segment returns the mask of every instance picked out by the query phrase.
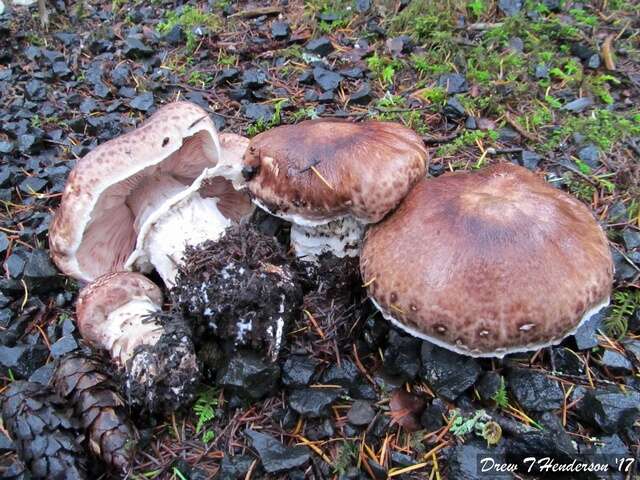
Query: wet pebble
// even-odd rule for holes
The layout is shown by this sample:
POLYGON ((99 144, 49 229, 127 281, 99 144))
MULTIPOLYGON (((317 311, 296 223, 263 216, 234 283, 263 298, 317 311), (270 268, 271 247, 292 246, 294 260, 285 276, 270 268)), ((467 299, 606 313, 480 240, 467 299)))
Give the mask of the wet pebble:
POLYGON ((130 36, 125 39, 125 45, 123 51, 124 54, 129 58, 135 59, 149 56, 154 53, 154 49, 145 44, 140 38, 130 36))
POLYGON ((593 100, 589 97, 581 97, 566 104, 561 107, 561 110, 569 111, 575 113, 581 113, 589 107, 593 105, 593 100))
POLYGON ((584 162, 588 165, 593 168, 597 168, 601 163, 599 158, 600 154, 598 149, 595 145, 591 144, 581 148, 578 152, 578 156, 580 160, 584 162))
POLYGON ((262 358, 256 354, 251 352, 243 352, 233 356, 218 374, 218 384, 223 387, 229 389, 242 398, 258 400, 270 393, 274 390, 280 377, 280 370, 277 365, 267 362, 262 358))
POLYGON ((274 40, 285 40, 289 38, 291 32, 290 27, 288 22, 280 21, 276 21, 272 23, 271 30, 271 35, 274 40))
POLYGON ((72 335, 65 335, 57 341, 51 346, 51 353, 54 358, 58 358, 77 349, 78 345, 75 339, 72 335))
POLYGON ((449 401, 453 401, 476 382, 481 372, 481 368, 476 360, 471 357, 463 356, 436 346, 428 342, 422 342, 421 357, 422 368, 421 375, 435 393, 449 401))
POLYGON ((300 386, 307 385, 310 383, 315 371, 319 364, 317 361, 307 356, 299 355, 291 355, 286 360, 282 368, 282 381, 284 385, 291 386, 300 386))
POLYGON ((0 364, 3 375, 8 376, 9 368, 15 378, 27 378, 46 361, 49 354, 48 348, 41 344, 22 344, 12 347, 0 346, 0 364))
POLYGON ((314 418, 322 417, 328 415, 328 407, 339 397, 342 390, 339 388, 301 388, 293 391, 289 396, 289 404, 294 411, 305 417, 314 418))
POLYGON ((333 72, 322 67, 315 67, 313 70, 313 76, 314 80, 324 91, 328 91, 336 89, 340 84, 343 78, 340 74, 333 72))
POLYGON ((389 332, 388 345, 384 352, 384 360, 383 368, 388 374, 400 377, 404 381, 411 381, 415 379, 419 372, 420 368, 420 353, 421 343, 420 339, 407 335, 402 334, 393 329, 389 332))
POLYGON ((603 308, 580 325, 578 329, 574 335, 574 339, 578 350, 586 350, 594 347, 598 345, 598 342, 596 336, 597 331, 606 317, 608 310, 607 308, 603 308))
POLYGON ((600 365, 606 368, 615 374, 620 374, 631 373, 633 369, 631 362, 627 358, 627 357, 616 351, 606 349, 600 359, 600 365))
POLYGON ((269 473, 276 473, 292 469, 303 465, 309 460, 310 456, 309 450, 305 447, 301 446, 287 447, 275 438, 269 435, 252 430, 246 430, 245 435, 251 440, 252 446, 258 453, 264 469, 269 473))
POLYGON ((154 104, 154 96, 152 92, 144 92, 134 97, 129 103, 129 106, 134 109, 144 112, 149 111, 154 104))
POLYGON ((551 379, 548 375, 534 370, 521 368, 513 368, 508 371, 506 379, 508 389, 516 400, 526 411, 537 412, 556 409, 562 407, 564 396, 562 389, 556 380, 551 379))
POLYGON ((310 53, 321 56, 325 56, 332 52, 334 48, 330 41, 328 37, 324 36, 310 41, 305 45, 305 50, 310 53))
POLYGON ((352 405, 347 414, 347 418, 349 422, 353 425, 358 426, 366 426, 372 421, 375 416, 375 411, 370 402, 362 400, 356 400, 352 405))
POLYGON ((373 98, 372 93, 371 87, 369 83, 364 83, 359 89, 350 96, 350 103, 354 104, 363 105, 370 103, 373 98))
POLYGON ((267 77, 266 73, 262 70, 257 68, 251 68, 244 71, 242 75, 242 87, 249 89, 257 89, 262 87, 267 84, 267 77))
POLYGON ((244 116, 250 120, 255 121, 260 121, 266 122, 270 121, 273 117, 274 113, 274 108, 272 105, 264 104, 249 103, 243 106, 243 112, 244 116))
POLYGON ((606 433, 615 433, 623 430, 633 424, 640 413, 640 393, 633 391, 629 391, 625 393, 602 390, 589 390, 584 395, 576 410, 578 414, 584 422, 597 428, 606 433))
POLYGON ((457 73, 451 74, 445 74, 441 75, 438 79, 438 86, 445 89, 448 94, 453 94, 464 93, 468 91, 469 87, 465 76, 457 73))

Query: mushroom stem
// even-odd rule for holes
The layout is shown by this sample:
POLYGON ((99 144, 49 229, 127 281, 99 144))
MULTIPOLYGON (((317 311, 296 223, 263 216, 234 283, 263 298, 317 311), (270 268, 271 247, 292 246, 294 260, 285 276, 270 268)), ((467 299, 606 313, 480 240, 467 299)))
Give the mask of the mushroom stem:
POLYGON ((133 355, 135 349, 140 345, 147 345, 152 346, 156 344, 163 332, 162 327, 155 322, 146 320, 150 315, 160 310, 159 306, 147 297, 137 297, 111 312, 100 326, 103 347, 111 353, 112 357, 119 365, 124 366, 133 355))
POLYGON ((141 270, 147 272, 154 268, 164 280, 166 286, 170 288, 174 286, 178 266, 181 262, 185 248, 189 245, 196 245, 206 240, 217 240, 232 222, 217 209, 218 198, 203 198, 194 186, 186 186, 174 178, 166 174, 151 177, 138 187, 137 195, 131 195, 132 200, 128 204, 136 218, 135 225, 136 233, 146 230, 145 241, 141 249, 136 249, 137 255, 132 256, 127 263, 127 268, 134 265, 141 270))
POLYGON ((339 219, 318 225, 302 225, 298 223, 293 223, 291 229, 291 243, 297 256, 310 261, 315 261, 317 257, 324 253, 329 252, 340 258, 347 256, 352 257, 358 256, 362 238, 364 233, 365 225, 351 216, 346 216, 339 219))

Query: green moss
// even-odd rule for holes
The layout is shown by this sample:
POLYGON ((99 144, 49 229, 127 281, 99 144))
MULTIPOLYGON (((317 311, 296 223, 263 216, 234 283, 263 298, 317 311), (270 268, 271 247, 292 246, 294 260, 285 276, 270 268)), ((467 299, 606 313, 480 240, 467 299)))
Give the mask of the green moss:
POLYGON ((196 47, 198 43, 198 37, 192 30, 197 27, 202 27, 214 32, 220 28, 221 24, 220 18, 215 14, 190 5, 186 5, 180 9, 165 13, 165 20, 161 22, 157 25, 157 31, 161 34, 166 34, 177 25, 183 26, 187 40, 186 46, 188 51, 193 51, 196 47))

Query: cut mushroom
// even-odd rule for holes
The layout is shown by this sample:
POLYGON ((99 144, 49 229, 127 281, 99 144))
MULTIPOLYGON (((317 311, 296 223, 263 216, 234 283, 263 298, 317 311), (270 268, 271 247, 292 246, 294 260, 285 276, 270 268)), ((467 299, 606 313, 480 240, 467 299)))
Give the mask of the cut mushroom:
POLYGON ((193 396, 199 375, 195 354, 187 327, 179 322, 169 325, 160 324, 156 316, 161 310, 163 298, 161 291, 156 285, 141 274, 130 272, 116 272, 100 277, 81 291, 76 308, 79 330, 84 339, 95 347, 107 351, 117 367, 125 372, 125 389, 130 400, 151 410, 159 408, 172 409, 190 400, 193 396))
POLYGON ((168 286, 172 286, 185 246, 219 237, 229 225, 251 212, 251 204, 247 196, 233 188, 241 183, 241 159, 249 140, 234 134, 218 135, 207 113, 196 105, 186 102, 175 102, 160 109, 139 128, 97 147, 81 160, 70 175, 50 230, 50 245, 53 259, 63 272, 78 279, 91 281, 105 273, 134 268, 147 272, 155 268, 168 286))
POLYGON ((378 222, 401 201, 415 183, 426 173, 427 154, 422 141, 416 133, 400 124, 370 121, 356 124, 338 120, 322 119, 278 127, 258 135, 252 139, 243 160, 243 173, 254 202, 272 214, 292 222, 291 242, 298 256, 312 259, 327 251, 341 257, 358 255, 365 224, 378 222))
POLYGON ((606 237, 588 209, 576 199, 550 186, 525 169, 509 164, 501 164, 473 173, 462 172, 424 180, 417 185, 393 214, 367 232, 361 256, 361 272, 371 298, 387 319, 412 334, 455 352, 478 357, 501 357, 509 353, 532 350, 555 344, 575 332, 579 325, 608 304, 612 285, 613 264, 606 237))

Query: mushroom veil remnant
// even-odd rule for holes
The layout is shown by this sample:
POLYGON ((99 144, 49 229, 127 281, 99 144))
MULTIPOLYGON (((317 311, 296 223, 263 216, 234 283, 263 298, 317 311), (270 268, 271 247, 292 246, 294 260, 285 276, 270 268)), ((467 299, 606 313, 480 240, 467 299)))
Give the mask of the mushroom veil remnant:
POLYGON ((133 268, 147 272, 155 268, 168 286, 172 286, 185 246, 199 243, 205 240, 218 238, 230 224, 251 212, 251 205, 247 196, 233 188, 241 182, 241 158, 248 143, 248 139, 232 134, 218 134, 206 111, 188 102, 176 102, 163 107, 138 128, 99 146, 79 161, 70 175, 50 231, 50 243, 52 258, 63 272, 78 279, 89 281, 109 272, 133 268))
POLYGON ((606 236, 587 208, 573 197, 552 187, 524 168, 508 164, 501 164, 473 173, 460 172, 420 181, 394 213, 367 231, 361 255, 361 272, 371 298, 387 319, 412 334, 458 353, 479 357, 501 357, 508 353, 532 350, 555 344, 576 331, 580 324, 608 304, 612 286, 613 266, 606 236))
POLYGON ((101 277, 83 289, 80 293, 76 308, 78 327, 83 338, 93 346, 108 352, 116 366, 124 370, 126 391, 130 400, 151 410, 162 408, 172 409, 191 399, 199 378, 199 372, 189 330, 184 323, 178 321, 167 325, 159 323, 157 315, 162 309, 163 296, 158 286, 139 273, 129 272, 115 272, 101 277))
POLYGON ((357 123, 328 119, 321 119, 277 127, 258 135, 252 139, 243 159, 243 173, 254 202, 265 210, 292 223, 291 242, 298 256, 313 259, 326 251, 341 257, 358 255, 365 224, 378 222, 401 201, 415 183, 426 174, 427 153, 421 138, 413 131, 397 123, 372 121, 357 123))

